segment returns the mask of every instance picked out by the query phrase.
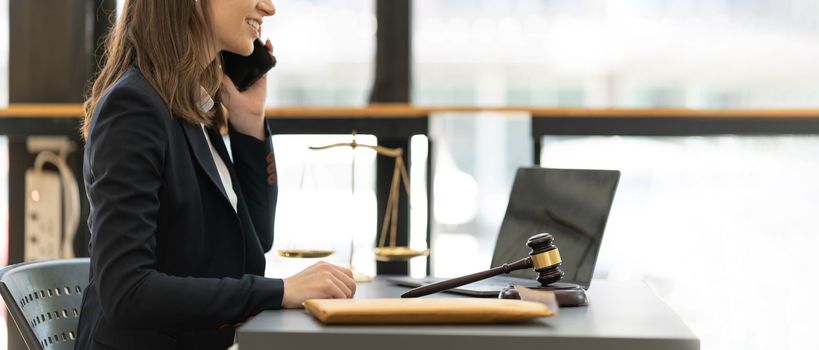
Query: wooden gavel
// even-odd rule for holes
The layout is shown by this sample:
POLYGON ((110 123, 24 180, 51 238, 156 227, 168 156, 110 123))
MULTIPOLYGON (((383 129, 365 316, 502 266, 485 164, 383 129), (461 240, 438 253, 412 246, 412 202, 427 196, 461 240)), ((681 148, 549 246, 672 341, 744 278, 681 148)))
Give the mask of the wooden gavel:
POLYGON ((541 233, 529 238, 526 244, 531 250, 528 257, 484 271, 464 276, 438 282, 415 288, 403 294, 401 298, 411 298, 423 296, 443 291, 486 279, 490 277, 502 274, 507 274, 513 271, 532 268, 538 273, 537 280, 543 287, 558 281, 564 276, 564 272, 560 269, 561 260, 558 248, 553 244, 554 238, 550 233, 541 233))

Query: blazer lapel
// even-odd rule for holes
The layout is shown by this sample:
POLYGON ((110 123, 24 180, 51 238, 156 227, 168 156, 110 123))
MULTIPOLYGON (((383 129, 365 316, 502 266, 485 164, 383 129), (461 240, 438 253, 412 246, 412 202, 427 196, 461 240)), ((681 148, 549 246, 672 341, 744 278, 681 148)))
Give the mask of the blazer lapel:
MULTIPOLYGON (((231 182, 237 197, 237 204, 236 213, 239 218, 239 225, 240 231, 245 241, 245 264, 248 272, 253 273, 254 269, 247 266, 260 266, 264 267, 265 262, 263 257, 264 253, 252 222, 248 209, 243 208, 245 201, 241 187, 232 162, 222 136, 219 132, 213 129, 205 128, 218 155, 222 158, 231 177, 231 182), (248 253, 248 251, 254 251, 254 253, 248 253)), ((256 271, 255 273, 263 275, 265 270, 262 267, 261 271, 256 271)))
POLYGON ((223 140, 223 136, 217 131, 210 128, 205 128, 206 131, 211 140, 215 150, 222 159, 226 166, 231 177, 231 182, 238 197, 239 193, 241 192, 239 188, 238 180, 234 171, 232 160, 228 152, 225 144, 223 140))
POLYGON ((201 127, 183 121, 179 121, 183 128, 190 148, 196 159, 211 181, 220 191, 224 199, 229 201, 227 195, 220 178, 209 147, 206 139, 201 127))

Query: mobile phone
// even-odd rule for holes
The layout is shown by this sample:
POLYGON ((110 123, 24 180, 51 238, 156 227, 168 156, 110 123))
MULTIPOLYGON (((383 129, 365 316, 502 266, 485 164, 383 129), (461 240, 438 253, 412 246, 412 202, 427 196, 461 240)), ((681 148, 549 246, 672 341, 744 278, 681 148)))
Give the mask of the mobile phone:
POLYGON ((276 58, 270 53, 261 40, 258 38, 254 40, 254 51, 248 56, 244 56, 226 51, 221 51, 223 72, 234 82, 238 91, 244 91, 256 82, 259 78, 276 65, 276 58))

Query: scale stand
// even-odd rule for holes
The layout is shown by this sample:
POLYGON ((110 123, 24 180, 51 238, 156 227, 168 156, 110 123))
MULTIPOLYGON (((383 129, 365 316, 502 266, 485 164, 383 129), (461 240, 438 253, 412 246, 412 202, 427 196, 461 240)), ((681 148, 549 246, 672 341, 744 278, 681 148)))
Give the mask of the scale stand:
MULTIPOLYGON (((349 147, 354 150, 359 147, 373 149, 377 154, 395 159, 395 165, 384 219, 379 237, 378 247, 374 250, 377 261, 406 261, 412 258, 429 255, 429 249, 415 250, 408 247, 396 246, 400 188, 402 183, 408 196, 410 192, 410 185, 407 170, 404 164, 402 148, 390 148, 374 145, 359 144, 356 140, 356 132, 353 130, 351 143, 338 143, 324 146, 310 147, 311 150, 324 150, 339 147, 349 147), (385 240, 389 234, 389 246, 385 240)), ((355 153, 353 153, 352 166, 352 190, 355 191, 355 153)))

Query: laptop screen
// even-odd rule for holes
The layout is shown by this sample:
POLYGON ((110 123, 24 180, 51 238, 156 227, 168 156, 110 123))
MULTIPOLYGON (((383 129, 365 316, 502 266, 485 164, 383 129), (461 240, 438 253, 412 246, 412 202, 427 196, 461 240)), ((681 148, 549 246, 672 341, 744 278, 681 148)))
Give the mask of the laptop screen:
MULTIPOLYGON (((552 169, 546 168, 520 168, 516 175, 506 212, 500 231, 493 256, 492 267, 515 261, 528 255, 530 250, 525 244, 528 238, 538 233, 547 232, 553 235, 562 259, 561 269, 566 273, 561 282, 575 283, 587 289, 592 278, 604 231, 620 175, 620 171, 606 170, 552 169)), ((513 276, 534 279, 538 276, 532 269, 512 272, 513 276)))

